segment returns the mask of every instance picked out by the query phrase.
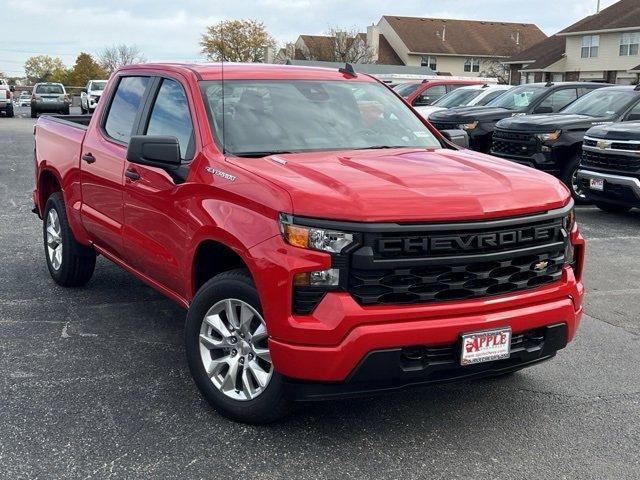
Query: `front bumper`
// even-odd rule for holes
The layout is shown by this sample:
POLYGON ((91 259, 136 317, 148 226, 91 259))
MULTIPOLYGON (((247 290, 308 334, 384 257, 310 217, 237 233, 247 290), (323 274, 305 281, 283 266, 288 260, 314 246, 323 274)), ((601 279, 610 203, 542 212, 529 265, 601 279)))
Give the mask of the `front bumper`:
POLYGON ((509 160, 519 164, 533 168, 557 176, 560 174, 561 169, 559 164, 553 151, 545 153, 539 151, 533 154, 534 155, 522 156, 510 155, 500 151, 496 151, 492 149, 490 153, 491 155, 509 160))
MULTIPOLYGON (((503 295, 460 301, 444 301, 424 304, 363 306, 356 302, 348 292, 329 292, 310 315, 295 315, 291 313, 291 284, 294 273, 331 268, 331 258, 326 254, 290 247, 278 236, 253 247, 250 252, 255 263, 252 268, 270 334, 270 347, 273 364, 278 372, 291 379, 319 382, 345 382, 367 355, 376 351, 418 346, 454 345, 463 333, 510 326, 514 334, 558 324, 566 325, 566 342, 571 341, 579 324, 582 314, 583 285, 580 279, 584 255, 584 241, 576 229, 571 235, 578 256, 577 279, 572 268, 564 266, 560 280, 534 289, 518 291, 503 295)), ((484 364, 486 369, 493 368, 491 364, 484 364)))
POLYGON ((578 180, 588 199, 595 201, 601 201, 637 207, 640 207, 640 179, 633 177, 622 175, 592 171, 582 169, 578 171, 578 180), (604 180, 604 191, 595 191, 590 189, 589 184, 590 179, 600 179, 604 180))

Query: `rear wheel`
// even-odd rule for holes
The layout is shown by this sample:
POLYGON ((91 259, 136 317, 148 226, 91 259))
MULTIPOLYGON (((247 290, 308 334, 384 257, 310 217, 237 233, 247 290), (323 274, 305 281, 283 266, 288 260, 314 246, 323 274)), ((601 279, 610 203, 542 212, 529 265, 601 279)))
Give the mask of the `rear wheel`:
POLYGON ((579 184, 577 174, 580 162, 580 157, 577 155, 572 157, 562 172, 561 179, 570 190, 573 198, 576 204, 585 204, 589 203, 585 194, 579 184))
POLYGON ((37 110, 35 110, 32 106, 31 108, 31 118, 37 118, 37 110))
POLYGON ((14 116, 14 110, 13 105, 9 105, 7 108, 6 112, 6 116, 9 118, 15 117, 14 116))
POLYGON ((75 239, 69 226, 63 198, 61 192, 54 192, 47 201, 44 209, 43 232, 44 247, 47 265, 52 278, 61 286, 72 287, 82 286, 88 282, 92 276, 95 268, 96 255, 93 250, 78 243, 75 239))
POLYGON ((601 202, 596 202, 595 205, 600 209, 606 212, 613 213, 625 213, 631 210, 632 207, 617 204, 601 202))
POLYGON ((274 370, 269 352, 267 327, 262 315, 258 294, 252 279, 246 270, 232 270, 218 275, 206 282, 197 293, 188 311, 185 332, 187 358, 191 373, 204 397, 220 414, 237 421, 258 424, 273 422, 286 415, 290 403, 285 396, 282 377, 274 370))

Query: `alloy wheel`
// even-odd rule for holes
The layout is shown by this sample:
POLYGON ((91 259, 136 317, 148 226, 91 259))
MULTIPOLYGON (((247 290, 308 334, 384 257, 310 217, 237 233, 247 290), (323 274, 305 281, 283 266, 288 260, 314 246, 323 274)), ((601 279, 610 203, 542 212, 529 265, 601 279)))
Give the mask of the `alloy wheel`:
POLYGON ((208 376, 215 387, 223 394, 231 399, 245 401, 254 399, 266 390, 273 373, 273 367, 268 346, 268 336, 265 322, 261 315, 248 303, 237 299, 225 299, 217 303, 207 311, 203 319, 199 335, 201 359, 208 376))
POLYGON ((57 271, 61 266, 63 258, 63 249, 61 227, 59 217, 56 210, 52 208, 49 211, 47 216, 46 235, 47 252, 49 261, 53 269, 57 271))

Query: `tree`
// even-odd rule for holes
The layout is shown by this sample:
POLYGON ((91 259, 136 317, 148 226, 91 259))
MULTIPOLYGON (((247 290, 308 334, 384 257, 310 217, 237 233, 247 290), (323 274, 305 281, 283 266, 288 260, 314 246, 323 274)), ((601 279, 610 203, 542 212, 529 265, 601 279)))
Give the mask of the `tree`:
POLYGON ((488 59, 482 61, 482 69, 478 74, 483 77, 497 78, 499 84, 509 84, 509 71, 508 67, 496 60, 488 59))
POLYGON ((373 52, 366 42, 366 36, 360 33, 355 29, 344 29, 336 27, 326 32, 325 36, 312 36, 305 38, 306 53, 304 52, 309 60, 333 62, 366 63, 373 63, 373 52))
POLYGON ((120 44, 109 47, 106 47, 101 51, 97 55, 100 65, 108 75, 109 75, 122 66, 138 63, 144 63, 146 59, 137 46, 133 45, 129 46, 125 44, 120 44))
POLYGON ((70 83, 75 86, 85 86, 90 79, 103 79, 108 76, 105 70, 93 58, 90 54, 81 52, 77 58, 74 66, 70 74, 70 83))
POLYGON ((268 49, 276 49, 276 40, 268 34, 263 23, 253 20, 227 20, 208 27, 206 32, 202 35, 200 43, 203 53, 208 59, 216 61, 245 62, 265 62, 268 49))
POLYGON ((34 83, 52 80, 52 76, 61 77, 61 72, 65 72, 65 66, 60 58, 53 58, 47 55, 30 56, 25 62, 24 69, 28 80, 32 83, 34 83))

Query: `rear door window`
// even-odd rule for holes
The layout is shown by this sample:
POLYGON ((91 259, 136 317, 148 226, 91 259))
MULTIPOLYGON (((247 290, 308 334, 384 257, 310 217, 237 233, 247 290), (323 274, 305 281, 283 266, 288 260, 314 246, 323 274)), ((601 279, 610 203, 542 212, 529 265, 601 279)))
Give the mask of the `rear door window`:
POLYGON ((147 135, 155 135, 172 136, 178 139, 182 160, 189 160, 193 157, 194 143, 194 131, 189 109, 187 98, 183 88, 178 82, 168 79, 164 79, 160 88, 151 112, 146 132, 147 135))
POLYGON ((108 136, 123 143, 128 143, 132 133, 141 104, 150 81, 149 77, 132 76, 121 78, 114 95, 105 121, 104 128, 108 136))
POLYGON ((557 112, 574 101, 578 98, 577 89, 573 88, 568 89, 561 89, 556 91, 552 93, 546 98, 543 101, 540 105, 540 107, 551 107, 553 112, 557 112))
POLYGON ((437 85, 427 89, 423 92, 414 100, 413 104, 417 106, 420 105, 430 105, 443 96, 447 93, 446 86, 444 85, 437 85))

